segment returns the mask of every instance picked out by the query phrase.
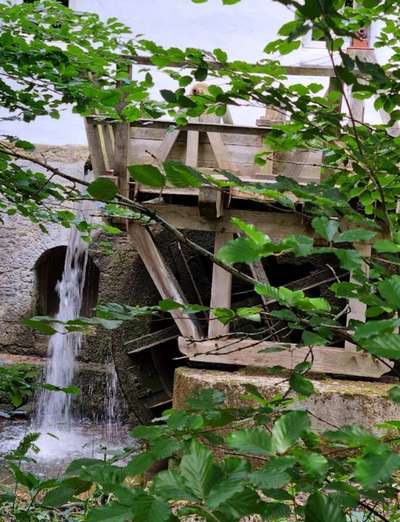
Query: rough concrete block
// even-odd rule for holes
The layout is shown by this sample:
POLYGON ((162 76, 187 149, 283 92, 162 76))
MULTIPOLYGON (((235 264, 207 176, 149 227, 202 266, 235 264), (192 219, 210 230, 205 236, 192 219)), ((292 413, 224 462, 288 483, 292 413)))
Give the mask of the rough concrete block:
MULTIPOLYGON (((342 380, 327 378, 312 378, 316 392, 313 396, 301 401, 297 401, 295 407, 310 411, 313 428, 318 431, 325 431, 334 427, 355 424, 370 428, 379 423, 389 420, 400 420, 400 406, 387 399, 387 394, 393 383, 342 380)), ((253 373, 249 370, 237 372, 228 372, 212 370, 202 370, 182 367, 176 370, 173 403, 175 408, 184 408, 185 400, 195 391, 206 388, 215 388, 225 393, 227 407, 236 407, 245 404, 243 397, 245 391, 244 384, 250 384, 255 385, 264 396, 271 397, 276 393, 286 391, 288 386, 284 376, 267 376, 253 373)))

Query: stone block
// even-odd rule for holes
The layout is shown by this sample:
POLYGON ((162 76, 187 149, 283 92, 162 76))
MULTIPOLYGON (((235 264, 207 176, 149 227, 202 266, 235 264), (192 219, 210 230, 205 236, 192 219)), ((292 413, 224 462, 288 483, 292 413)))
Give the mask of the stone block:
MULTIPOLYGON (((376 381, 352 380, 312 377, 316 393, 307 399, 294 403, 296 408, 310 411, 312 424, 314 429, 321 432, 336 427, 353 424, 371 428, 375 425, 390 420, 400 420, 400 405, 394 403, 388 399, 387 394, 393 383, 376 381)), ((284 376, 271 376, 261 375, 249 369, 236 372, 232 372, 187 368, 181 367, 176 370, 173 402, 174 408, 183 408, 186 400, 193 392, 207 388, 214 388, 223 392, 226 397, 226 406, 231 407, 237 407, 245 404, 243 397, 245 391, 244 384, 251 384, 257 387, 264 396, 270 397, 279 392, 286 392, 288 385, 284 376)))

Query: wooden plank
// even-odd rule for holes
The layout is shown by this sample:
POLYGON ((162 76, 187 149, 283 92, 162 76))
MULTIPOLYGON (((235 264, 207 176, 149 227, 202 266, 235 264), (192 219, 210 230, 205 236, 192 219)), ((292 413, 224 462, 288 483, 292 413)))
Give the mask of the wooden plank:
POLYGON ((256 227, 269 235, 274 240, 279 241, 289 234, 312 234, 313 232, 310 226, 303 222, 301 218, 298 214, 293 214, 273 212, 263 212, 234 209, 224 209, 224 216, 218 220, 209 219, 200 215, 198 208, 180 205, 170 205, 163 203, 147 203, 146 206, 150 209, 159 214, 167 221, 179 229, 198 230, 217 232, 237 233, 238 229, 230 222, 232 217, 237 217, 245 221, 253 223, 256 227))
POLYGON ((217 219, 223 216, 223 212, 222 197, 222 193, 214 188, 209 186, 199 187, 198 200, 198 206, 200 215, 212 219, 212 218, 217 219))
POLYGON ((227 150, 223 141, 221 134, 215 133, 207 133, 212 148, 215 156, 218 168, 225 170, 231 170, 232 167, 230 159, 228 155, 227 150))
MULTIPOLYGON (((336 101, 334 107, 337 112, 341 112, 342 108, 343 98, 343 91, 344 87, 342 82, 337 78, 330 78, 328 87, 327 94, 328 95, 334 92, 338 92, 341 93, 336 101)), ((320 177, 322 181, 326 180, 334 171, 334 170, 326 167, 322 167, 320 177)), ((322 155, 322 163, 325 164, 326 151, 322 155)))
POLYGON ((114 169, 113 167, 114 173, 119 179, 119 193, 129 198, 129 182, 127 166, 128 166, 128 152, 129 132, 129 128, 128 124, 122 123, 115 124, 114 135, 115 140, 114 169))
MULTIPOLYGON (((347 314, 346 323, 348 327, 351 320, 355 320, 363 322, 367 321, 366 320, 366 315, 367 305, 356 299, 351 298, 348 303, 349 311, 347 314)), ((367 244, 355 243, 354 246, 357 251, 364 257, 371 257, 371 245, 367 244)), ((349 351, 354 351, 358 348, 354 344, 349 342, 350 341, 345 341, 345 349, 349 351)), ((362 270, 368 278, 369 270, 369 265, 363 261, 362 270)), ((350 274, 350 282, 354 281, 352 274, 350 274)))
POLYGON ((172 131, 167 133, 160 147, 156 156, 160 162, 164 162, 167 158, 171 151, 179 135, 180 131, 181 130, 174 130, 172 131))
MULTIPOLYGON (((194 131, 216 133, 238 134, 249 135, 264 136, 270 129, 270 127, 260 127, 241 125, 233 125, 221 123, 208 122, 200 122, 188 123, 178 128, 175 123, 176 122, 163 120, 140 119, 130 123, 130 127, 144 127, 150 129, 171 129, 171 133, 175 130, 184 131, 192 130, 194 131)), ((87 118, 99 125, 115 124, 115 120, 104 118, 99 118, 92 115, 87 118)))
POLYGON ((102 147, 97 125, 93 123, 91 119, 85 117, 84 121, 91 161, 93 169, 94 176, 97 177, 103 175, 106 169, 105 161, 102 150, 102 147))
MULTIPOLYGON (((225 145, 240 145, 248 147, 252 147, 258 150, 263 146, 262 140, 263 136, 259 135, 242 134, 221 132, 225 145)), ((130 138, 132 141, 137 140, 141 140, 162 141, 165 136, 165 129, 161 129, 141 127, 130 127, 130 138)), ((201 132, 197 129, 192 132, 200 132, 199 141, 200 144, 210 144, 205 132, 201 132)), ((185 144, 187 141, 186 131, 182 131, 178 137, 176 143, 180 143, 185 144)))
POLYGON ((107 158, 107 165, 108 169, 114 169, 114 138, 113 129, 111 125, 102 126, 104 145, 107 158))
MULTIPOLYGON (((232 274, 228 272, 218 265, 213 264, 211 295, 210 306, 212 308, 230 308, 231 304, 232 282, 232 274)), ((211 311, 208 329, 208 337, 215 337, 229 333, 229 325, 225 325, 216 319, 213 313, 211 311)), ((234 239, 232 233, 217 233, 215 237, 214 250, 215 254, 228 240, 234 239)))
MULTIPOLYGON (((189 357, 191 361, 242 366, 271 367, 278 365, 288 369, 293 369, 295 365, 305 360, 310 360, 309 347, 300 348, 295 345, 272 342, 260 342, 252 340, 242 340, 237 342, 232 338, 215 341, 206 340, 199 342, 192 342, 179 337, 179 347, 181 352, 189 357), (285 351, 273 352, 261 352, 265 350, 276 348, 278 345, 285 348, 285 351)), ((392 362, 387 361, 387 365, 373 358, 365 352, 351 352, 340 348, 324 347, 313 347, 312 351, 314 360, 311 371, 315 373, 324 373, 377 378, 388 372, 393 365, 392 362)))
MULTIPOLYGON (((253 262, 249 265, 252 276, 255 279, 262 284, 270 284, 270 283, 261 260, 253 262)), ((268 306, 268 300, 266 296, 265 295, 261 295, 260 297, 262 302, 264 306, 268 306)))
MULTIPOLYGON (((331 66, 310 66, 286 65, 281 67, 288 76, 309 76, 328 77, 335 76, 335 72, 331 66)), ((137 64, 158 67, 154 64, 149 56, 133 55, 123 55, 124 59, 128 59, 137 64)), ((193 63, 188 61, 182 61, 180 62, 172 62, 166 65, 172 68, 183 68, 188 67, 193 68, 193 63)), ((211 70, 217 70, 226 67, 225 64, 221 64, 216 62, 207 62, 207 67, 211 70)), ((266 64, 260 63, 250 64, 254 68, 260 67, 262 71, 266 64)))
POLYGON ((186 159, 185 164, 191 167, 196 168, 198 164, 199 146, 199 132, 195 131, 187 131, 187 138, 186 159))
MULTIPOLYGON (((142 226, 134 222, 129 222, 128 227, 128 234, 129 238, 133 243, 153 281, 160 294, 163 299, 171 299, 180 303, 188 303, 175 277, 158 250, 149 231, 142 226)), ((197 339, 202 337, 200 329, 192 316, 190 316, 179 311, 172 311, 171 314, 182 336, 197 339)))

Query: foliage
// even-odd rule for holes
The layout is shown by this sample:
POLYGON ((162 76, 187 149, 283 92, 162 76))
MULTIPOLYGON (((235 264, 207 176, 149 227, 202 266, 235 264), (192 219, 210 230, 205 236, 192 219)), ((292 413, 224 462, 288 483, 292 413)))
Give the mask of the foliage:
MULTIPOLYGON (((399 137, 395 136, 400 114, 399 2, 391 0, 359 0, 357 8, 350 8, 344 0, 277 0, 295 10, 295 18, 280 29, 279 38, 265 47, 267 58, 256 64, 230 60, 224 50, 166 49, 141 37, 131 38, 126 28, 113 19, 103 23, 93 14, 77 14, 49 0, 19 6, 1 5, 0 103, 15 117, 30 121, 43 113, 57 118, 64 103, 83 115, 92 114, 127 122, 143 117, 172 116, 178 125, 205 113, 223 116, 229 104, 262 104, 288 115, 286 120, 269 128, 264 140, 265 148, 254 160, 261 166, 271 161, 271 153, 309 150, 322 152, 324 178, 320 184, 303 184, 281 176, 273 183, 248 183, 223 170, 211 175, 170 160, 156 166, 131 165, 128 172, 134 180, 161 189, 168 183, 177 187, 198 187, 203 184, 219 192, 236 186, 250 198, 265 197, 265 207, 300 216, 307 229, 303 235, 290 235, 276 241, 250 223, 234 218, 238 236, 222 247, 214 257, 143 204, 118 196, 112 181, 98 180, 86 186, 87 193, 80 195, 77 181, 33 158, 33 163, 48 172, 50 176, 30 170, 15 160, 28 158, 33 146, 12 136, 0 144, 0 171, 1 211, 6 218, 18 212, 45 227, 46 221, 78 226, 87 237, 91 227, 59 205, 84 197, 100 201, 105 213, 160 224, 177 238, 254 286, 254 293, 268 298, 274 309, 258 306, 212 310, 218 320, 226 324, 243 318, 255 323, 275 318, 284 323, 286 330, 299 333, 299 346, 311 347, 348 341, 387 364, 400 358, 399 324, 400 294, 399 258, 400 234, 397 202, 399 195, 399 137), (336 280, 329 289, 337 299, 358 299, 366 306, 367 322, 353 320, 345 326, 338 306, 301 290, 261 283, 249 277, 243 265, 288 254, 298 258, 328 254, 336 257, 339 270, 352 273, 351 281, 336 280), (328 95, 318 83, 288 84, 285 66, 268 57, 274 53, 287 54, 299 47, 302 36, 311 30, 325 41, 334 73, 328 95), (346 53, 346 39, 355 37, 362 28, 379 19, 383 23, 375 47, 388 46, 394 51, 386 64, 365 63, 346 53), (131 80, 128 73, 132 56, 146 52, 150 61, 177 82, 177 89, 160 91, 164 101, 156 104, 148 95, 154 81, 147 69, 131 80), (386 113, 386 123, 372 124, 356 120, 348 96, 349 88, 355 98, 373 100, 375 108, 386 113), (203 81, 209 78, 224 79, 224 86, 211 85, 206 93, 188 96, 184 89, 194 80, 203 81), (182 62, 186 66, 176 71, 168 66, 182 62), (362 253, 371 248, 371 257, 362 253)), ((45 483, 20 467, 30 443, 25 444, 16 461, 11 456, 9 466, 19 484, 27 489, 31 499, 26 507, 12 499, 11 511, 17 520, 39 520, 39 513, 50 513, 94 487, 93 499, 82 507, 83 519, 115 521, 173 521, 193 513, 213 522, 234 521, 255 513, 263 520, 296 520, 332 522, 351 520, 398 520, 398 421, 388 421, 383 428, 392 431, 379 436, 358 426, 344 426, 318 434, 312 430, 309 412, 293 408, 292 395, 311 396, 315 389, 307 376, 312 364, 306 359, 286 379, 291 390, 269 398, 250 386, 246 394, 254 403, 236 410, 225 406, 222 394, 211 390, 191 399, 187 411, 168 410, 154 425, 135 428, 133 435, 144 440, 144 451, 119 468, 114 461, 76 461, 59 480, 45 483), (143 486, 129 487, 128 478, 140 476, 156 462, 169 458, 173 465, 143 486), (217 460, 211 450, 223 448, 229 455, 217 460)), ((111 303, 98 307, 96 318, 79 318, 65 325, 69 331, 101 326, 112 329, 143 316, 178 310, 195 315, 209 308, 164 300, 152 307, 127 306, 111 303)), ((51 334, 58 326, 51 317, 37 317, 25 323, 51 334)), ((399 403, 399 386, 390 390, 389 398, 399 403)), ((225 0, 224 4, 235 4, 241 0, 225 0)))
POLYGON ((1 401, 9 403, 15 408, 20 406, 32 396, 36 387, 36 382, 39 374, 38 369, 33 366, 26 364, 12 364, 14 365, 0 366, 0 391, 1 401))
MULTIPOLYGON (((311 428, 312 416, 304 409, 292 409, 296 394, 293 389, 268 398, 249 384, 240 408, 229 407, 222 393, 214 389, 200 390, 188 399, 186 410, 168 410, 150 426, 137 426, 130 435, 143 441, 143 450, 132 457, 128 452, 113 456, 109 460, 79 459, 70 464, 63 476, 55 480, 42 480, 26 470, 27 450, 34 448, 35 434, 23 441, 18 449, 6 458, 19 488, 24 488, 30 499, 28 503, 18 500, 13 512, 17 520, 40 520, 38 513, 58 513, 56 520, 82 520, 78 513, 86 513, 84 520, 158 522, 183 520, 190 515, 196 515, 210 522, 232 522, 257 513, 259 520, 295 520, 337 522, 356 520, 398 520, 398 482, 396 474, 399 467, 398 440, 399 422, 393 422, 386 425, 392 432, 380 431, 379 436, 356 425, 332 428, 317 435, 311 428), (157 473, 147 483, 140 477, 165 458, 170 460, 169 468, 157 473), (80 499, 85 492, 86 502, 80 499)), ((9 509, 12 494, 3 495, 3 510, 9 509)))

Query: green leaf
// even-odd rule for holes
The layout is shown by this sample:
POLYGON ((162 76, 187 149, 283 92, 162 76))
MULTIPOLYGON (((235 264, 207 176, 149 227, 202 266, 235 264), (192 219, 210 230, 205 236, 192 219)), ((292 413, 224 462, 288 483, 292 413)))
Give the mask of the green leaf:
POLYGON ((156 166, 150 165, 145 164, 143 165, 132 165, 127 168, 129 172, 131 177, 136 181, 145 185, 158 188, 163 188, 165 185, 165 178, 156 166))
POLYGON ((291 388, 298 393, 305 396, 309 396, 313 394, 315 390, 314 389, 313 383, 302 375, 296 372, 293 372, 290 377, 289 382, 291 388))
POLYGON ((213 510, 217 509, 222 505, 230 500, 233 496, 242 491, 245 487, 245 480, 234 480, 229 476, 226 480, 218 480, 216 484, 212 488, 207 496, 205 500, 206 504, 213 510))
POLYGON ((263 455, 271 453, 271 437, 263 428, 256 428, 252 429, 246 429, 230 433, 226 438, 226 442, 228 446, 236 450, 247 453, 263 455))
POLYGON ((220 248, 217 254, 217 258, 229 265, 232 265, 239 262, 246 263, 251 263, 260 259, 261 253, 257 244, 249 238, 245 237, 241 237, 230 241, 220 248))
POLYGON ((379 482, 386 482, 391 478, 392 474, 400 469, 400 456, 384 446, 380 446, 379 451, 368 453, 361 458, 357 460, 354 473, 355 479, 363 485, 367 487, 372 487, 379 482))
POLYGON ((364 428, 356 425, 348 425, 350 426, 345 426, 335 431, 328 431, 324 433, 324 437, 326 437, 329 441, 344 444, 351 448, 368 447, 375 446, 378 441, 377 437, 368 431, 364 428))
POLYGON ((399 253, 400 251, 400 245, 390 240, 386 239, 382 239, 375 242, 374 242, 373 246, 374 250, 380 253, 399 253))
POLYGON ((92 486, 91 482, 83 481, 78 478, 66 479, 59 487, 58 487, 48 492, 43 499, 42 502, 43 505, 49 507, 59 507, 63 505, 72 500, 73 497, 86 491, 92 486))
POLYGON ((400 325, 400 318, 392 318, 392 319, 369 321, 356 327, 355 331, 353 336, 356 341, 360 341, 386 333, 392 333, 394 329, 400 325))
POLYGON ((217 60, 222 63, 226 63, 228 59, 228 56, 226 52, 218 48, 213 50, 213 52, 217 60))
POLYGON ((153 488, 157 495, 166 500, 176 499, 183 500, 196 500, 196 497, 186 488, 182 479, 175 470, 171 469, 158 473, 154 479, 153 488))
POLYGON ((186 487, 199 499, 205 499, 212 489, 220 480, 219 474, 216 467, 213 462, 212 453, 201 444, 196 441, 192 441, 189 451, 182 458, 179 468, 186 487))
POLYGON ((337 243, 344 242, 348 242, 367 241, 373 238, 377 233, 361 228, 358 229, 350 229, 343 232, 337 235, 334 240, 337 243))
POLYGON ((326 339, 322 337, 314 332, 307 331, 303 331, 302 336, 302 343, 306 346, 324 346, 326 343, 326 339))
POLYGON ((15 143, 15 147, 30 151, 33 151, 35 148, 35 146, 31 143, 27 141, 23 140, 17 140, 15 143))
POLYGON ((165 522, 170 519, 171 513, 169 505, 164 501, 144 491, 135 491, 131 508, 133 515, 133 520, 136 522, 149 522, 150 520, 156 522, 165 522))
POLYGON ((375 337, 370 338, 366 340, 360 341, 360 343, 364 349, 368 351, 369 353, 378 357, 383 357, 388 358, 394 360, 400 360, 400 335, 392 333, 386 333, 375 337))
POLYGON ((338 504, 336 500, 319 492, 315 492, 308 499, 305 509, 305 522, 346 522, 346 517, 342 509, 338 504))
POLYGON ((174 105, 177 101, 177 98, 175 93, 172 91, 164 89, 161 89, 160 92, 161 95, 164 99, 166 101, 169 103, 173 103, 174 105))
POLYGON ((94 181, 88 186, 87 191, 94 199, 101 201, 110 201, 117 195, 118 191, 117 187, 113 181, 102 177, 98 178, 94 181))
POLYGON ((256 245, 261 247, 267 243, 271 243, 271 239, 265 234, 254 226, 253 224, 247 223, 238 218, 234 217, 230 221, 236 226, 250 238, 256 245))
POLYGON ((305 431, 310 427, 310 423, 307 412, 301 411, 292 411, 281 416, 275 423, 272 429, 272 449, 278 453, 285 453, 300 437, 303 431, 305 431))
POLYGON ((295 458, 289 457, 272 457, 270 461, 261 468, 253 472, 249 475, 249 479, 252 484, 258 488, 263 489, 278 489, 283 487, 289 482, 291 477, 287 472, 287 470, 293 468, 296 462, 295 458))
POLYGON ((389 399, 396 403, 400 404, 400 386, 394 386, 388 392, 389 399))
POLYGON ((39 318, 32 318, 28 319, 25 319, 21 322, 25 325, 28 326, 42 334, 47 335, 52 335, 57 332, 56 331, 47 321, 48 320, 42 320, 39 318))
POLYGON ((389 278, 381 282, 378 286, 379 292, 382 298, 388 303, 395 309, 400 309, 400 275, 394 275, 389 278))
POLYGON ((48 383, 42 383, 41 386, 44 389, 51 391, 63 392, 67 394, 74 395, 79 395, 81 391, 79 387, 71 385, 72 386, 64 387, 64 388, 48 383))
POLYGON ((296 458, 298 462, 306 473, 311 476, 315 478, 323 478, 326 474, 328 470, 329 466, 328 460, 324 456, 320 454, 306 451, 299 448, 295 453, 296 458))
POLYGON ((98 465, 103 463, 103 461, 99 459, 85 458, 80 458, 82 459, 77 459, 71 462, 67 468, 64 473, 64 476, 73 476, 80 473, 82 469, 88 468, 89 467, 98 465))
POLYGON ((340 224, 339 222, 334 220, 330 220, 324 216, 320 216, 322 217, 317 217, 312 220, 312 226, 317 233, 325 239, 330 242, 332 241, 337 232, 339 228, 340 224))
POLYGON ((156 459, 151 452, 146 452, 135 456, 132 460, 128 463, 126 468, 129 475, 133 476, 142 474, 150 468, 154 463, 156 459))
POLYGON ((176 187, 184 188, 189 187, 199 187, 206 183, 206 179, 198 171, 177 161, 168 160, 163 163, 163 164, 167 179, 170 184, 176 187))
POLYGON ((131 522, 133 514, 132 513, 132 509, 128 506, 121 505, 117 503, 113 503, 103 507, 95 509, 90 511, 87 517, 87 522, 131 522))

